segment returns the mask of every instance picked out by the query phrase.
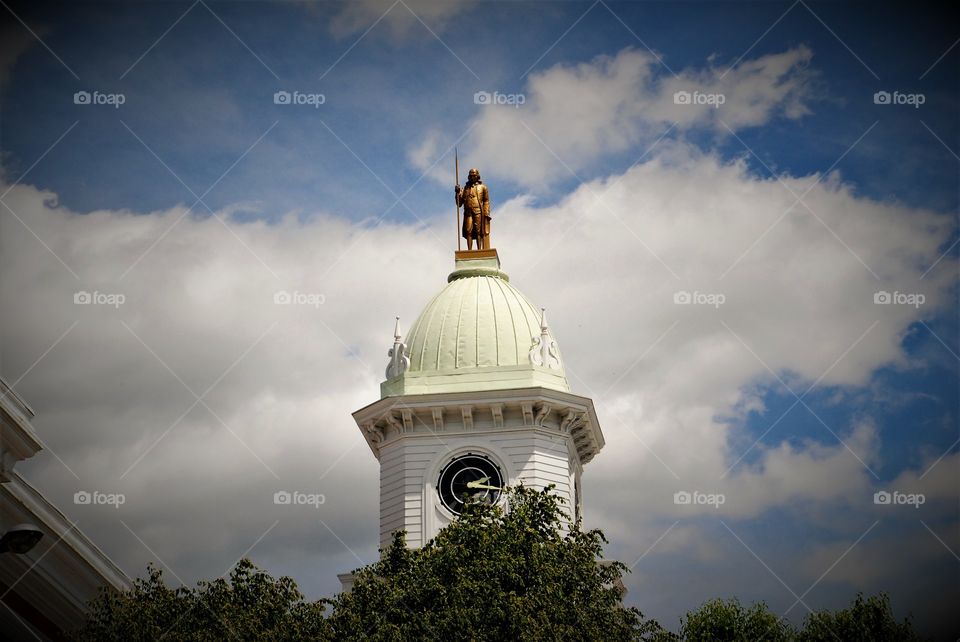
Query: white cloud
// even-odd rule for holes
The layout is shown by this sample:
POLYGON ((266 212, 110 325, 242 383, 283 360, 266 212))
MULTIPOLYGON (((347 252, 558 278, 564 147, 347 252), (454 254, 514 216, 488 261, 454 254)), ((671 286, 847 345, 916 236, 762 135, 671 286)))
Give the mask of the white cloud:
MULTIPOLYGON (((17 386, 38 412, 36 426, 50 448, 80 476, 79 482, 48 454, 23 470, 130 572, 139 573, 151 556, 118 522, 119 515, 184 578, 219 573, 279 519, 251 555, 293 573, 312 595, 335 589, 334 575, 359 563, 316 519, 320 518, 365 561, 376 554, 377 467, 348 414, 376 398, 396 313, 406 326, 443 283, 453 257, 435 239, 451 237, 445 213, 424 228, 386 224, 365 228, 324 212, 268 224, 185 217, 183 208, 143 215, 105 210, 80 216, 56 205, 56 194, 18 185, 4 200, 80 278, 76 279, 4 209, 1 241, 3 374, 13 381, 75 321, 80 322, 17 386), (87 511, 70 503, 73 491, 88 487, 129 494, 122 513, 87 511), (325 493, 328 502, 317 512, 286 512, 272 503, 272 492, 283 489, 325 493), (278 290, 324 294, 320 307, 273 305, 273 294, 278 290), (127 296, 120 309, 72 303, 80 289, 127 296), (198 406, 188 387, 205 398, 198 406)), ((514 283, 549 311, 575 391, 595 396, 608 446, 585 470, 586 518, 606 530, 623 557, 638 556, 676 519, 682 522, 651 556, 696 549, 691 561, 723 558, 693 520, 716 514, 749 530, 749 519, 774 510, 830 514, 823 527, 848 531, 849 514, 872 520, 872 506, 861 504, 877 484, 856 457, 872 467, 880 464, 881 439, 867 409, 855 425, 831 425, 844 447, 810 414, 804 416, 810 431, 797 440, 781 426, 726 478, 724 473, 753 441, 742 429, 748 410, 760 408, 767 385, 786 394, 767 366, 800 395, 812 383, 860 392, 880 366, 908 364, 899 341, 910 324, 950 306, 956 263, 947 257, 921 281, 952 229, 949 216, 863 198, 835 176, 814 186, 803 199, 818 216, 792 205, 793 196, 777 181, 756 179, 742 162, 728 162, 673 144, 625 174, 587 183, 550 208, 535 208, 524 198, 505 203, 495 212, 493 240, 514 283), (671 498, 678 489, 728 493, 724 507, 683 512, 671 498), (878 289, 925 294, 923 307, 873 304, 878 289), (726 296, 720 308, 673 303, 679 290, 726 296)), ((783 177, 796 192, 811 187, 817 176, 783 177)), ((948 489, 944 460, 929 483, 948 489)), ((783 566, 802 567, 801 552, 783 566)))
MULTIPOLYGON (((511 180, 529 188, 542 189, 559 178, 568 178, 571 171, 580 172, 605 155, 647 146, 673 127, 672 136, 698 127, 728 136, 727 127, 735 130, 762 125, 778 115, 795 119, 809 113, 810 85, 813 75, 806 67, 813 54, 804 46, 779 53, 746 60, 729 69, 714 67, 683 70, 675 78, 666 73, 652 54, 627 47, 614 56, 601 56, 588 63, 556 66, 531 74, 522 92, 526 101, 520 106, 490 104, 478 106, 473 130, 461 149, 470 164, 485 168, 486 173, 511 180), (678 104, 675 99, 676 92, 684 92, 690 102, 678 104)), ((433 160, 430 154, 411 154, 420 169, 426 169, 433 160)), ((437 131, 426 134, 432 148, 441 149, 453 139, 440 143, 437 131)), ((508 89, 490 87, 506 94, 508 89)))

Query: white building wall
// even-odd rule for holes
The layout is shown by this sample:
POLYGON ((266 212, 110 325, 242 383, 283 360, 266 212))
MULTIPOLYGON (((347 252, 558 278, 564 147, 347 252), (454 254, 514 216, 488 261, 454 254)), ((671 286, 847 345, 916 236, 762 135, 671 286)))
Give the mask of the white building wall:
POLYGON ((381 451, 380 488, 380 546, 387 547, 392 539, 392 533, 397 530, 407 530, 407 542, 412 546, 421 546, 423 484, 424 482, 424 470, 435 455, 436 446, 425 442, 422 438, 395 439, 391 444, 385 444, 381 451))
POLYGON ((499 465, 509 485, 514 486, 522 482, 525 486, 540 490, 551 484, 555 485, 554 492, 562 498, 565 511, 574 518, 575 497, 572 481, 579 472, 571 469, 569 437, 542 428, 524 427, 522 428, 452 434, 412 434, 398 435, 381 445, 380 472, 380 546, 387 547, 392 539, 392 533, 399 529, 407 530, 407 544, 412 547, 422 546, 452 520, 452 515, 440 505, 435 486, 440 471, 452 458, 469 452, 484 453, 499 465))

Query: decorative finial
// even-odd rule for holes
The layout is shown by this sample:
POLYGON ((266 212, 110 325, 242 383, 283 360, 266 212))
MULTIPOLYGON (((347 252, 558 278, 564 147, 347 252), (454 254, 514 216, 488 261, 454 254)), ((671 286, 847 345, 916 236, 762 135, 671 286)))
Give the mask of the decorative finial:
POLYGON ((392 379, 404 373, 410 367, 410 358, 406 355, 407 347, 402 341, 399 326, 399 315, 396 319, 394 334, 394 343, 392 348, 388 351, 388 355, 391 359, 386 369, 385 374, 387 380, 392 379))
POLYGON ((547 324, 546 317, 545 308, 541 308, 541 335, 532 337, 533 346, 529 354, 530 359, 533 364, 551 369, 560 369, 560 365, 559 352, 557 344, 549 335, 549 328, 547 324))

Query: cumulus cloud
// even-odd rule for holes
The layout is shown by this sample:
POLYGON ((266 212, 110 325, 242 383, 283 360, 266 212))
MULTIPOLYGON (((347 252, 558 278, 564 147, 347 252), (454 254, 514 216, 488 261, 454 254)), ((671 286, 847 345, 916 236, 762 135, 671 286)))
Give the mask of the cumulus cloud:
MULTIPOLYGON (((116 211, 72 212, 56 203, 56 194, 20 185, 3 198, 24 224, 4 209, 0 239, 3 375, 16 386, 39 413, 34 424, 52 452, 23 467, 25 472, 132 574, 153 557, 119 519, 185 579, 220 572, 246 552, 275 571, 292 573, 313 596, 337 589, 334 576, 376 556, 378 468, 348 413, 376 399, 396 313, 405 328, 444 282, 453 257, 437 239, 451 236, 445 212, 426 226, 358 225, 324 211, 271 223, 195 217, 182 207, 146 214, 116 211), (72 505, 72 493, 81 488, 128 494, 121 511, 72 505), (327 501, 319 509, 275 506, 271 498, 278 489, 322 493, 327 501), (125 295, 123 305, 73 304, 76 292, 125 295), (297 298, 298 304, 275 305, 279 290, 297 298)), ((743 548, 724 531, 726 550, 696 520, 723 518, 750 537, 751 522, 776 510, 817 520, 827 533, 848 544, 875 518, 869 497, 880 485, 867 469, 879 466, 882 437, 866 409, 856 424, 824 426, 808 413, 809 434, 774 432, 738 463, 754 439, 743 430, 750 412, 762 410, 765 393, 834 388, 839 396, 868 388, 877 369, 894 363, 909 368, 900 340, 911 325, 950 306, 956 263, 948 257, 920 278, 937 259, 953 223, 943 214, 865 198, 834 175, 759 179, 740 163, 672 144, 627 172, 586 183, 551 207, 535 207, 528 198, 515 199, 496 209, 493 238, 514 284, 548 310, 574 391, 595 397, 608 446, 585 470, 586 520, 607 530, 615 554, 632 563, 675 521, 678 526, 647 555, 645 564, 683 554, 690 569, 743 548), (725 493, 730 499, 719 508, 675 505, 672 495, 679 490, 725 493), (923 293, 923 306, 874 304, 880 290, 923 293)), ((903 484, 949 491, 956 469, 952 456, 921 481, 922 471, 903 472, 903 484)), ((782 567, 800 569, 809 551, 782 550, 782 567)), ((730 594, 757 578, 745 573, 728 577, 730 594)), ((642 565, 631 587, 648 580, 642 565)), ((943 511, 943 503, 932 502, 923 511, 943 511)))
MULTIPOLYGON (((462 147, 471 164, 490 168, 488 172, 531 188, 539 188, 584 169, 606 155, 648 145, 667 133, 674 135, 699 128, 727 136, 729 131, 762 125, 779 116, 796 119, 808 114, 813 73, 806 68, 813 54, 804 46, 748 60, 727 68, 713 66, 684 70, 674 77, 665 72, 654 54, 629 47, 612 56, 604 55, 586 63, 553 66, 544 71, 531 74, 522 90, 523 102, 518 106, 504 97, 499 105, 491 87, 488 104, 479 105, 470 135, 462 147)), ((424 170, 450 142, 437 132, 429 132, 420 146, 409 157, 424 170)))

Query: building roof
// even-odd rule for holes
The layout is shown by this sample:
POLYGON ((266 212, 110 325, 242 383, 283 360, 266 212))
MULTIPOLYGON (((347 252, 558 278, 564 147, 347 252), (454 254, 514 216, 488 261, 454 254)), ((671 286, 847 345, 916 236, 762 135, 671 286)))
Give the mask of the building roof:
POLYGON ((454 272, 449 275, 447 285, 428 303, 410 329, 404 354, 409 360, 403 371, 384 382, 381 387, 382 397, 410 394, 509 389, 530 386, 539 386, 565 392, 569 390, 558 346, 546 323, 545 315, 511 284, 506 273, 501 270, 496 250, 457 252, 454 272))
POLYGON ((63 639, 65 633, 79 626, 86 617, 87 602, 102 588, 125 590, 131 587, 131 580, 65 515, 15 470, 17 464, 41 452, 43 447, 30 422, 33 412, 23 399, 0 377, 0 534, 19 525, 28 525, 30 530, 42 532, 42 539, 27 553, 4 552, 0 557, 0 636, 4 639, 63 639))

